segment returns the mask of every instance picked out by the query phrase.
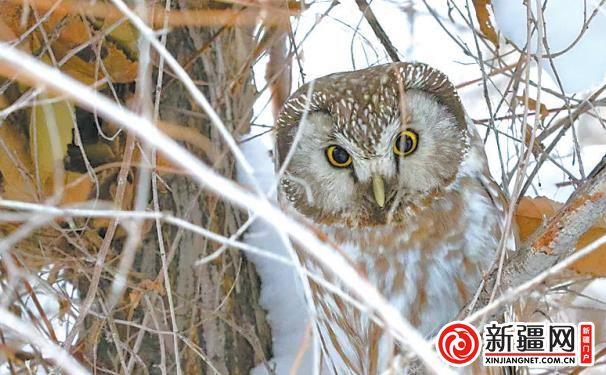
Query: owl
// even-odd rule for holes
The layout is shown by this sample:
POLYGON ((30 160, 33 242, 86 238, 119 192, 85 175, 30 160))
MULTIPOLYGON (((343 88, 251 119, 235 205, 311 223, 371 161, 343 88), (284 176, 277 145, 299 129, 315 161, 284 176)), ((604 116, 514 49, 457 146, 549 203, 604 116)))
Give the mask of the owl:
MULTIPOLYGON (((359 272, 370 282, 421 332, 428 337, 436 333, 443 324, 453 319, 473 296, 486 273, 496 260, 498 245, 505 227, 507 201, 489 172, 482 142, 465 110, 453 85, 444 74, 422 63, 392 63, 356 71, 332 74, 315 80, 298 89, 286 102, 277 120, 275 152, 277 168, 284 171, 280 181, 279 202, 290 214, 322 230, 328 239, 359 272)), ((377 374, 386 369, 399 348, 372 316, 372 306, 363 311, 351 301, 311 279, 311 287, 317 314, 315 321, 321 339, 324 373, 347 374, 377 374)), ((341 287, 329 271, 300 252, 302 260, 311 273, 341 287)))

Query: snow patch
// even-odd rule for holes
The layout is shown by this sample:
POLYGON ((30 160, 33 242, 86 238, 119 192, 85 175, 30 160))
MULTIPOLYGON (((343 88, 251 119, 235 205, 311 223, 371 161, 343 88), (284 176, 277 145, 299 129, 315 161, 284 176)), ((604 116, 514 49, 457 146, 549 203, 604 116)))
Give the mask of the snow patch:
MULTIPOLYGON (((293 268, 258 255, 246 255, 255 265, 262 282, 260 301, 261 306, 267 310, 267 319, 272 329, 273 359, 266 363, 260 364, 250 372, 254 375, 269 374, 267 367, 274 370, 276 374, 289 374, 296 358, 305 340, 305 332, 310 320, 302 289, 301 283, 293 268)), ((254 176, 263 191, 270 192, 275 181, 274 166, 262 136, 242 144, 242 150, 247 159, 254 169, 254 176)), ((290 256, 283 246, 279 235, 272 225, 262 219, 256 219, 250 226, 244 237, 244 242, 287 258, 290 256)), ((312 355, 311 351, 307 351, 301 363, 298 374, 311 374, 312 355)), ((250 179, 238 168, 238 181, 246 186, 251 184, 250 179)), ((275 193, 271 199, 275 202, 275 193)))

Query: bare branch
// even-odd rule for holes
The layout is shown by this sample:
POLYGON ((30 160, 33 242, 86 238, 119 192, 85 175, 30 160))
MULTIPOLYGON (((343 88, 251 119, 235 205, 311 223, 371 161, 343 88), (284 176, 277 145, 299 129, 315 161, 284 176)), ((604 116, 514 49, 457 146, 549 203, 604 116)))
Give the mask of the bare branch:
MULTIPOLYGON (((508 260, 502 271, 500 286, 502 292, 509 295, 511 290, 520 286, 556 265, 563 258, 569 256, 575 252, 576 244, 581 236, 594 225, 597 220, 601 218, 606 210, 606 155, 588 177, 585 183, 577 189, 567 202, 545 225, 541 227, 513 257, 508 260)), ((494 271, 486 277, 486 282, 478 299, 477 309, 480 309, 488 304, 489 298, 495 281, 494 274, 498 271, 494 271)), ((510 301, 510 298, 498 300, 497 306, 492 305, 491 311, 497 311, 492 315, 499 315, 496 307, 501 306, 510 301)), ((522 296, 516 292, 513 296, 517 299, 522 296)))
POLYGON ((364 0, 355 0, 358 6, 364 17, 371 27, 375 35, 379 40, 394 63, 400 61, 397 50, 394 46, 384 30, 377 19, 369 4, 364 0))

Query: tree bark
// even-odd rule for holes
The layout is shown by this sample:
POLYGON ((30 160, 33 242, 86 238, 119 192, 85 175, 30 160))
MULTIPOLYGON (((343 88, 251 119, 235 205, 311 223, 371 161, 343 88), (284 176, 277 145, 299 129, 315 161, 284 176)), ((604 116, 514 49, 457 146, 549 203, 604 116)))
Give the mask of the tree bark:
MULTIPOLYGON (((216 259, 199 267, 194 266, 196 261, 216 251, 221 246, 191 232, 177 230, 167 225, 161 225, 162 238, 169 264, 169 274, 177 327, 181 337, 178 341, 180 364, 183 374, 213 373, 230 374, 246 374, 258 363, 271 356, 271 331, 265 319, 265 311, 259 306, 260 284, 254 265, 245 258, 241 252, 229 249, 216 259)), ((246 64, 254 45, 253 28, 232 28, 228 26, 218 29, 192 27, 175 29, 168 34, 167 47, 182 65, 196 57, 187 69, 193 81, 202 83, 202 91, 234 137, 248 132, 256 92, 252 82, 252 68, 239 77, 241 68, 246 64)), ((244 221, 245 213, 199 189, 198 185, 186 176, 167 174, 158 179, 160 210, 170 212, 193 223, 228 237, 234 234, 244 221)), ((149 231, 132 271, 145 280, 159 280, 163 291, 146 290, 135 311, 127 313, 115 312, 114 318, 127 318, 152 330, 171 332, 172 327, 166 286, 162 277, 162 265, 159 249, 159 239, 155 227, 149 231)), ((221 156, 214 166, 216 170, 230 178, 235 178, 236 167, 230 153, 218 132, 211 125, 206 114, 196 106, 182 85, 167 71, 165 75, 160 107, 161 120, 194 129, 209 138, 221 156)), ((177 373, 172 335, 150 332, 140 333, 136 328, 119 328, 120 341, 127 343, 129 348, 134 348, 137 335, 141 335, 134 372, 139 373, 160 373, 164 366, 168 373, 177 373)), ((98 335, 101 341, 90 355, 99 359, 104 366, 120 371, 114 342, 110 339, 109 324, 104 324, 102 333, 98 335)), ((214 3, 182 0, 175 7, 181 9, 193 9, 218 5, 214 3)), ((204 155, 192 146, 191 150, 204 160, 204 155)), ((128 358, 133 354, 124 351, 128 358)))
MULTIPOLYGON (((553 216, 526 241, 511 259, 505 263, 499 283, 498 289, 505 297, 500 306, 496 306, 487 312, 489 320, 501 315, 507 303, 517 300, 521 296, 513 290, 542 273, 576 251, 579 238, 591 228, 606 212, 606 156, 600 161, 584 182, 571 196, 558 212, 553 216)), ((497 270, 495 269, 488 275, 475 305, 475 311, 479 310, 490 304, 490 298, 497 279, 497 270)))

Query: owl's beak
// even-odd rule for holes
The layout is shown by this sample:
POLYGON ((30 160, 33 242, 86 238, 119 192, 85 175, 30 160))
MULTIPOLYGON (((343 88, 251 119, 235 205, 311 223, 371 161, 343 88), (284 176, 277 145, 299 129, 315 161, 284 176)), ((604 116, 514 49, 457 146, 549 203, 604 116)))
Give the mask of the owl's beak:
POLYGON ((373 192, 374 198, 379 207, 383 208, 385 203, 385 193, 384 182, 383 178, 379 175, 375 173, 372 177, 373 192))

